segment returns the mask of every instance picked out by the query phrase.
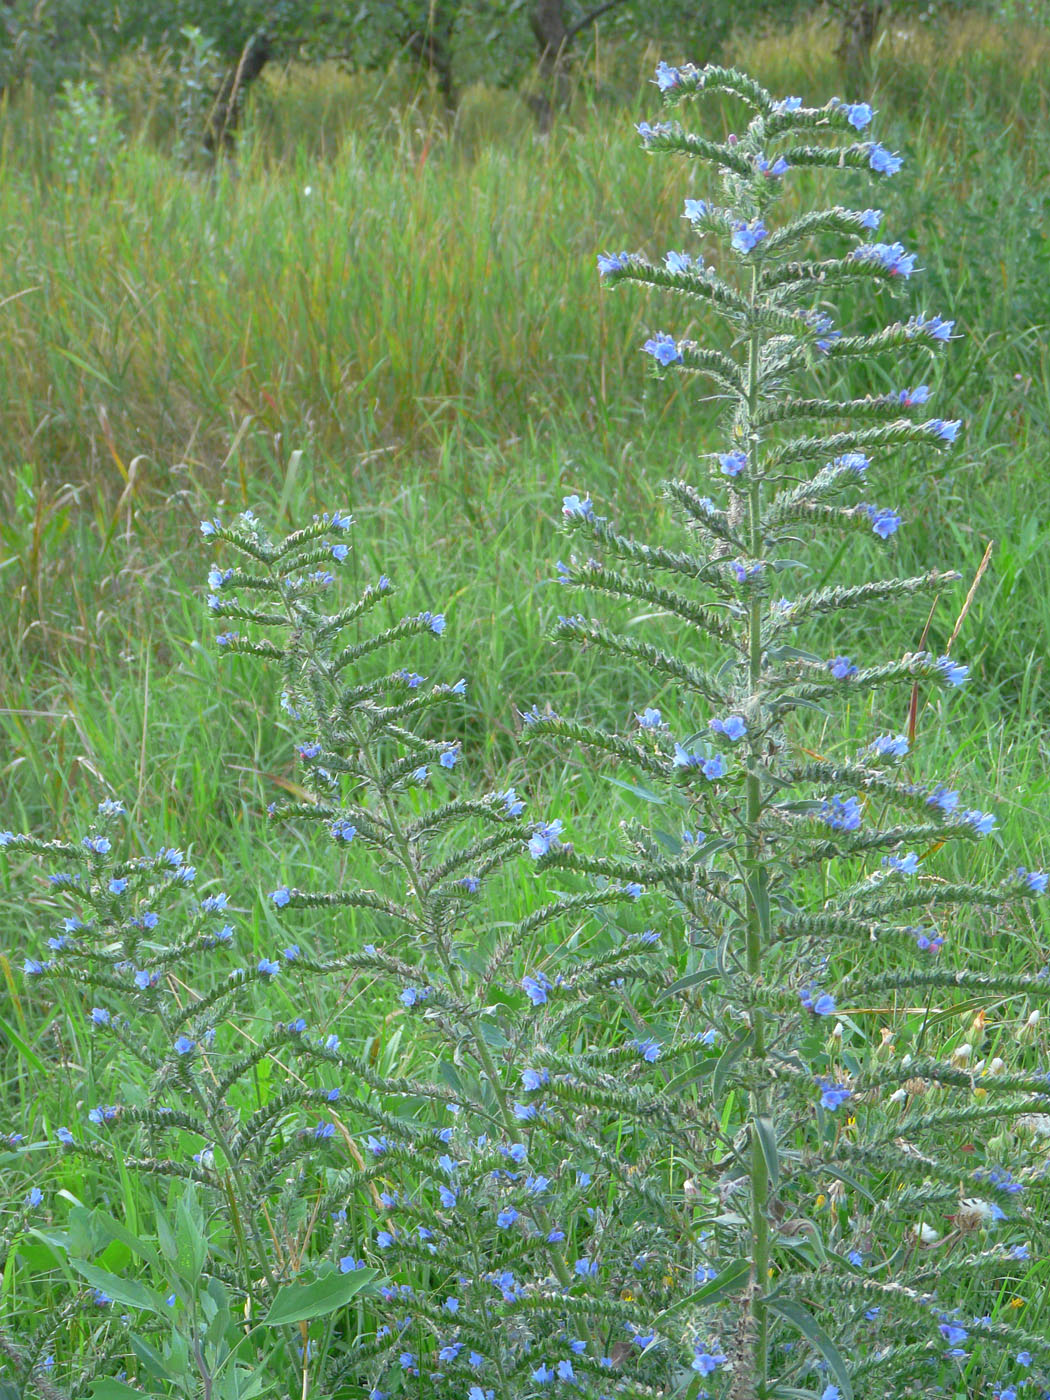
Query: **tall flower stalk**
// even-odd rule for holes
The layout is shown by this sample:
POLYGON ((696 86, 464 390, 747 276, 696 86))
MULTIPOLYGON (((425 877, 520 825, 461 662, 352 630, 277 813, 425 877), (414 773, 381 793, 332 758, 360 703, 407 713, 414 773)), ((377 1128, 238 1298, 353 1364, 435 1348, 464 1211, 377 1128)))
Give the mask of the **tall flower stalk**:
MULTIPOLYGON (((828 298, 854 283, 896 290, 916 269, 902 244, 877 241, 881 210, 834 207, 770 218, 796 171, 895 175, 902 159, 865 135, 874 115, 868 103, 781 101, 734 69, 659 66, 655 81, 672 109, 705 93, 724 93, 751 110, 746 131, 718 143, 668 121, 638 126, 646 149, 716 166, 722 200, 687 198, 683 214, 700 252, 601 254, 598 271, 609 288, 633 282, 678 295, 727 324, 726 351, 657 331, 643 346, 663 373, 707 380, 722 405, 723 445, 665 491, 691 538, 681 551, 621 534, 579 494, 564 500, 565 525, 587 551, 558 566, 562 586, 644 605, 649 637, 576 614, 559 618, 555 634, 643 667, 668 700, 646 708, 628 736, 552 715, 536 717, 528 732, 577 739, 671 788, 653 825, 624 824, 636 878, 664 884, 693 950, 676 987, 727 1028, 728 1044, 713 1072, 698 1078, 731 1141, 718 1191, 694 1190, 694 1200, 747 1268, 733 1325, 721 1321, 722 1352, 697 1366, 735 1400, 801 1393, 807 1355, 830 1377, 825 1396, 865 1394, 878 1371, 919 1395, 963 1369, 996 1377, 1000 1343, 1031 1360, 1030 1340, 999 1316, 964 1323, 937 1311, 934 1282, 965 1287, 971 1271, 1023 1272, 1040 1214, 1028 1201, 1044 1181, 1034 1159, 1018 1177, 994 1161, 1009 1136, 979 1149, 976 1170, 959 1172, 954 1152, 989 1117, 1009 1126, 1046 1108, 1046 1081, 1031 1060, 981 1086, 982 1104, 967 1102, 975 1085, 962 1064, 893 1051, 893 1038, 914 1035, 906 1020, 842 1009, 933 998, 950 987, 979 1000, 1021 995, 1041 1002, 1044 981, 930 966, 958 915, 1044 894, 1048 876, 1018 868, 997 885, 950 881, 936 873, 936 852, 947 843, 979 841, 996 828, 993 814, 965 807, 945 783, 909 781, 902 771, 915 734, 876 734, 857 752, 831 759, 808 750, 801 715, 876 691, 964 684, 968 668, 924 649, 866 666, 807 647, 806 632, 820 619, 940 592, 960 577, 945 571, 781 594, 788 578, 804 585, 806 548, 842 530, 888 540, 903 523, 898 509, 866 500, 892 447, 949 447, 962 424, 924 416, 927 384, 855 399, 832 394, 835 370, 891 352, 909 383, 918 352, 938 353, 951 340, 954 322, 923 312, 866 333, 838 326, 828 298), (864 945, 884 947, 890 971, 865 969, 864 945), (682 810, 681 835, 666 832, 666 803, 682 810), (931 1255, 954 1224, 959 1253, 931 1255), (714 241, 729 246, 717 269, 702 256, 714 241), (831 1197, 837 1209, 822 1223, 809 1203, 831 1197), (973 1233, 999 1222, 1003 1246, 973 1233), (816 1031, 841 1016, 827 1040, 816 1031), (723 505, 702 492, 722 488, 723 505)), ((544 862, 591 869, 565 849, 544 862)))

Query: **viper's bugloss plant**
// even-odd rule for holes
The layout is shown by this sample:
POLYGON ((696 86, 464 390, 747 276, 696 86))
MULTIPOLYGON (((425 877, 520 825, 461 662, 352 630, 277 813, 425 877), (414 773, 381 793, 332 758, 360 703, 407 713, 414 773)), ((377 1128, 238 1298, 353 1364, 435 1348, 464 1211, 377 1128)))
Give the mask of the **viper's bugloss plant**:
POLYGON ((339 510, 279 539, 251 512, 201 525, 214 557, 207 598, 222 655, 254 658, 280 677, 280 703, 296 734, 298 773, 268 814, 292 852, 318 840, 312 872, 263 875, 261 928, 284 932, 237 967, 237 924, 224 895, 194 896, 194 871, 181 851, 129 852, 114 803, 73 843, 0 834, 5 850, 59 858, 49 892, 63 901, 53 933, 25 956, 29 981, 62 986, 71 1023, 100 1047, 98 1081, 123 1083, 123 1095, 30 1142, 14 1134, 4 1163, 15 1175, 50 1154, 148 1185, 151 1227, 138 1229, 33 1185, 3 1231, 8 1278, 21 1278, 27 1240, 42 1241, 69 1272, 68 1306, 16 1337, 0 1328, 0 1353, 26 1393, 65 1394, 117 1373, 148 1394, 526 1400, 547 1396, 817 1397, 1037 1393, 1049 1373, 1050 1343, 1011 1321, 1045 1239, 1042 1163, 1021 1130, 1047 1123, 1047 1073, 1026 1043, 1013 1064, 930 1050, 931 1025, 955 990, 980 1017, 1003 997, 1038 1007, 1047 986, 1039 977, 940 971, 938 952, 966 913, 1044 894, 1048 876, 1017 868, 997 886, 954 882, 937 872, 940 847, 989 838, 995 816, 964 804, 945 776, 912 774, 916 733, 871 733, 848 755, 811 750, 805 715, 883 689, 960 688, 968 674, 946 649, 885 660, 805 644, 843 611, 939 594, 954 572, 805 590, 806 561, 835 529, 884 544, 907 520, 875 487, 888 448, 951 445, 960 424, 915 414, 931 397, 913 362, 951 339, 953 324, 923 312, 868 335, 838 327, 826 298, 839 286, 907 280, 915 255, 881 237, 879 211, 836 208, 774 222, 775 199, 796 168, 894 175, 901 158, 863 135, 875 115, 867 104, 778 102, 742 73, 659 66, 666 101, 721 91, 755 113, 744 135, 711 142, 669 122, 639 127, 646 147, 718 165, 724 202, 685 201, 694 246, 653 263, 638 253, 602 254, 600 275, 678 293, 728 322, 725 351, 656 331, 642 347, 664 372, 697 375, 725 401, 724 437, 668 494, 686 533, 671 545, 621 534, 585 495, 564 498, 564 520, 580 553, 557 565, 561 587, 607 594, 635 610, 630 628, 569 613, 555 631, 650 672, 654 694, 622 734, 531 707, 522 717, 526 738, 576 740, 617 763, 656 816, 624 824, 620 852, 588 855, 573 845, 574 813, 530 812, 514 787, 474 793, 457 713, 466 681, 429 682, 419 669, 447 627, 441 612, 396 612, 393 582, 381 575, 348 603, 339 589, 353 521, 339 510), (367 986, 404 1049, 391 1061, 310 1018, 333 979, 348 991, 367 986), (878 397, 837 400, 820 384, 834 366, 894 351, 901 387, 878 397), (864 968, 876 944, 888 973, 864 968), (703 260, 720 238, 721 271, 703 260))
MULTIPOLYGON (((712 1231, 716 1265, 731 1284, 718 1308, 705 1312, 709 1353, 696 1359, 707 1393, 741 1400, 774 1395, 1003 1394, 1047 1381, 1048 1341, 1013 1324, 1037 1247, 1045 1242, 1045 1161, 1015 1131, 1050 1102, 1046 1069, 1035 1056, 971 1063, 969 1044, 942 1060, 928 1051, 930 1020, 956 992, 982 1019, 1005 999, 1043 1003, 1045 979, 938 966, 937 951, 966 917, 1045 893, 1047 875, 1015 867, 997 885, 955 880, 938 871, 940 848, 987 839, 996 819, 952 790, 943 775, 913 775, 915 733, 872 733, 857 749, 826 756, 809 748, 804 716, 888 690, 890 705, 933 685, 954 692, 967 681, 967 667, 924 649, 883 659, 813 645, 847 609, 902 607, 957 580, 953 572, 806 589, 827 538, 849 532, 887 541, 907 521, 879 487, 889 450, 905 445, 945 451, 961 423, 926 417, 922 362, 946 349, 955 324, 923 311, 862 334, 837 323, 832 294, 857 283, 892 292, 915 272, 915 255, 882 233, 880 210, 836 206, 773 219, 780 194, 798 171, 894 176, 902 159, 866 135, 874 114, 867 103, 779 101, 739 71, 659 65, 656 82, 672 109, 706 93, 728 94, 752 113, 745 132, 714 142, 672 120, 638 126, 646 149, 716 166, 720 196, 684 200, 690 251, 601 254, 597 269, 609 288, 633 282, 676 294, 728 325, 727 351, 658 330, 641 347, 664 373, 698 379, 723 402, 723 440, 665 492, 687 535, 678 547, 621 534, 587 497, 566 497, 564 519, 579 552, 558 567, 564 589, 604 594, 645 610, 627 628, 577 614, 560 617, 555 635, 649 668, 655 699, 628 734, 539 714, 526 732, 578 741, 635 770, 660 814, 650 824, 626 823, 619 877, 662 886, 689 948, 676 985, 682 1017, 718 1027, 722 1053, 675 1076, 666 1102, 705 1147, 689 1193, 693 1228, 712 1231), (838 370, 890 357, 899 387, 875 397, 837 397, 838 370), (939 1297, 980 1299, 977 1316, 945 1311, 939 1297), (866 966, 876 946, 885 972, 866 966)), ((540 868, 591 869, 572 849, 552 847, 540 868)))

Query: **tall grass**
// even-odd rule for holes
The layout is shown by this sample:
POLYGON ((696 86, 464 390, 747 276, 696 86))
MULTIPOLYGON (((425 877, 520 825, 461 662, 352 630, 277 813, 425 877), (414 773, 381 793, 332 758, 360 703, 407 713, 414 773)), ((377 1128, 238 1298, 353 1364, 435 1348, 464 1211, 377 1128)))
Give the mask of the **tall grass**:
MULTIPOLYGON (((198 642, 196 521, 220 500, 301 521, 312 508, 348 501, 361 523, 359 570, 395 572, 419 608, 450 603, 449 667, 471 675, 472 724, 494 774, 517 764, 515 711, 547 696, 571 713, 601 664, 568 662, 541 639, 554 610, 551 522, 563 487, 611 497, 638 519, 660 509, 651 485, 704 447, 704 418, 673 389, 634 372, 640 343, 661 318, 659 299, 607 298, 593 268, 613 229, 624 246, 643 248, 680 213, 681 186, 611 118, 612 98, 651 68, 651 55, 604 52, 550 140, 536 139, 514 95, 472 90, 452 132, 420 100, 401 108, 393 78, 369 89, 335 74, 279 76, 258 98, 241 159, 207 175, 185 173, 147 137, 157 108, 110 79, 135 136, 106 163, 66 179, 55 161, 53 119, 26 99, 0 120, 0 558, 5 824, 38 830, 112 791, 206 854, 231 849, 250 887, 269 857, 255 817, 289 773, 290 739, 260 724, 247 673, 221 670, 198 642)), ((875 59, 882 138, 909 157, 887 194, 887 228, 926 250, 925 306, 958 320, 966 338, 954 351, 938 398, 968 419, 965 447, 942 460, 901 467, 910 528, 894 541, 905 574, 935 558, 973 574, 990 539, 994 550, 959 643, 984 678, 972 725, 923 713, 919 730, 945 773, 992 767, 1011 843, 1010 810, 1047 815, 1044 639, 1050 631, 1050 480, 1045 469, 1050 402, 1046 328, 1050 320, 1050 119, 1045 81, 1050 40, 1033 30, 974 24, 939 33, 890 30, 875 59)), ((740 41, 735 58, 776 90, 824 96, 842 88, 827 30, 740 41)), ((631 798, 551 758, 526 775, 541 796, 571 785, 599 825, 631 798)), ((603 680, 604 703, 619 715, 657 700, 629 671, 603 680)), ((931 646, 943 644, 955 622, 944 604, 931 623, 931 646)), ((815 718, 813 744, 834 742, 815 718)), ((909 614, 916 645, 927 617, 909 614)))

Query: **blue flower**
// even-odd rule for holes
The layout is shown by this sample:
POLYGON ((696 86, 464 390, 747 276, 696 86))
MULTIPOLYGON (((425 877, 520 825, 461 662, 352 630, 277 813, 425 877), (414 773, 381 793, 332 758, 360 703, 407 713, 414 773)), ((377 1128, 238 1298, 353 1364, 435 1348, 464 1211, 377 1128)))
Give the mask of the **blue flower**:
POLYGON ((515 1118, 521 1121, 530 1121, 538 1116, 538 1108, 533 1104, 523 1104, 516 1101, 513 1105, 513 1111, 515 1118))
POLYGON ((892 175, 898 172, 904 163, 901 157, 889 151, 877 142, 871 145, 869 152, 869 165, 872 170, 881 174, 892 175))
POLYGON ((934 932, 928 931, 920 927, 909 930, 916 936, 916 945, 920 951, 937 953, 944 944, 944 938, 934 932))
POLYGON ((127 890, 128 882, 127 877, 114 877, 109 882, 109 890, 111 894, 119 896, 127 890))
POLYGON ((544 1363, 540 1363, 542 1364, 531 1373, 531 1379, 538 1384, 547 1384, 555 1378, 555 1372, 544 1363))
POLYGON ((682 73, 678 68, 670 66, 666 62, 661 60, 656 67, 654 81, 661 92, 670 91, 682 81, 682 73))
POLYGON ((927 402, 930 397, 931 391, 927 385, 919 385, 912 389, 906 389, 899 391, 898 398, 901 405, 908 407, 921 405, 927 402))
POLYGON ((958 792, 950 790, 939 784, 926 796, 926 805, 937 807, 949 816, 957 807, 959 800, 958 792))
POLYGON ((206 537, 214 535, 216 531, 222 528, 220 520, 216 518, 213 520, 200 522, 200 532, 206 537))
POLYGON ((661 712, 658 708, 648 707, 640 714, 635 713, 635 718, 641 728, 655 730, 664 727, 661 712))
POLYGON ((75 1141, 73 1134, 65 1127, 59 1127, 56 1131, 56 1136, 59 1142, 67 1146, 73 1145, 75 1141))
POLYGON ((858 798, 854 796, 845 798, 838 794, 823 802, 819 816, 832 830, 851 831, 856 830, 861 826, 862 810, 858 798))
POLYGON ((457 742, 443 750, 439 758, 439 762, 442 767, 449 770, 454 768, 460 756, 460 746, 457 742))
POLYGON ((576 1259, 574 1266, 574 1272, 581 1277, 597 1277, 599 1270, 598 1261, 584 1257, 576 1259))
POLYGON ((600 275, 605 276, 613 272, 625 270, 629 265, 631 255, 625 251, 618 254, 599 254, 597 261, 600 275))
POLYGON ((878 228, 883 216, 882 211, 877 209, 867 209, 857 214, 857 219, 860 226, 870 230, 874 230, 878 228))
POLYGON ((954 443, 961 425, 961 420, 946 421, 939 419, 929 420, 929 421, 922 425, 925 429, 948 443, 954 443))
POLYGON ((429 611, 424 611, 419 615, 418 620, 426 624, 435 635, 441 635, 445 629, 446 624, 446 620, 443 614, 433 614, 429 611))
POLYGON ((25 958, 23 965, 23 970, 26 975, 34 976, 43 975, 50 966, 50 962, 43 962, 34 958, 25 958))
POLYGON ((911 318, 905 327, 905 333, 908 338, 913 338, 919 334, 925 334, 938 341, 947 342, 951 337, 951 333, 955 323, 954 320, 945 321, 937 315, 927 318, 923 312, 911 318))
POLYGON ((503 802, 509 816, 519 816, 525 807, 525 802, 518 798, 514 787, 509 787, 505 792, 495 794, 497 798, 503 802))
POLYGON ((280 964, 276 961, 262 956, 257 965, 257 972, 265 978, 269 978, 278 975, 281 969, 280 964))
POLYGON ((902 856, 890 855, 882 858, 882 867, 906 874, 915 874, 918 870, 919 858, 915 852, 909 852, 902 856))
POLYGON ((643 351, 653 356, 663 368, 673 363, 682 362, 682 356, 673 337, 666 333, 659 333, 644 343, 643 351))
POLYGON ((108 853, 111 849, 111 842, 104 836, 86 836, 82 838, 82 845, 87 849, 95 853, 100 855, 108 853))
POLYGON ((797 112, 802 106, 802 98, 795 96, 790 96, 782 99, 773 105, 773 112, 779 115, 797 112))
POLYGON ((839 108, 846 116, 848 122, 858 131, 862 130, 871 122, 873 114, 871 106, 867 103, 849 104, 841 103, 839 108))
POLYGON ((994 814, 973 809, 965 811, 962 815, 962 819, 974 827, 978 835, 988 835, 996 828, 996 820, 994 814))
POLYGON ((94 1289, 92 1293, 92 1298, 95 1304, 99 1307, 105 1307, 111 1304, 113 1299, 101 1289, 94 1289))
POLYGON ((528 843, 528 850, 534 859, 538 859, 552 851, 560 848, 563 844, 557 839, 563 830, 563 824, 560 819, 555 819, 549 823, 541 822, 536 823, 532 829, 532 834, 528 843))
POLYGON ((534 1005, 542 1005, 547 1003, 547 991, 553 986, 543 970, 538 970, 534 976, 524 975, 520 984, 534 1005))
POLYGON ((821 1089, 821 1104, 827 1110, 832 1111, 836 1110, 852 1096, 850 1089, 843 1085, 824 1079, 817 1078, 817 1083, 821 1089))
POLYGON ((1024 881, 1029 889, 1038 894, 1042 894, 1046 892, 1050 876, 1043 872, 1035 871, 1028 871, 1023 867, 1017 867, 1016 874, 1018 878, 1024 881))
POLYGON ((307 1024, 305 1018, 300 1017, 288 1023, 286 1028, 291 1034, 298 1035, 304 1032, 307 1024))
POLYGON ((944 679, 953 687, 961 687, 969 676, 969 667, 952 662, 949 656, 945 655, 938 658, 935 664, 944 679))
POLYGON ((282 908, 288 905, 291 897, 290 892, 286 887, 280 887, 268 896, 277 907, 282 908))
POLYGON ((884 540, 888 538, 897 531, 901 523, 901 516, 890 508, 881 508, 862 503, 857 509, 865 512, 872 525, 873 532, 884 540))
POLYGON ((665 256, 664 260, 667 271, 673 274, 681 274, 689 272, 694 266, 693 260, 687 252, 669 251, 665 256))
POLYGON ((701 765, 701 771, 707 780, 714 780, 724 777, 728 770, 726 761, 723 755, 718 754, 705 760, 701 765))
POLYGON ((365 1259, 356 1259, 351 1255, 340 1258, 339 1263, 339 1271, 344 1274, 362 1269, 367 1267, 365 1259))
POLYGON ((111 1020, 109 1011, 103 1008, 93 1007, 91 1013, 91 1019, 94 1024, 99 1025, 109 1025, 111 1020))
POLYGON ((411 1007, 416 1005, 425 999, 429 994, 429 988, 423 988, 407 987, 400 993, 399 1000, 407 1007, 411 1007))
POLYGON ((694 1358, 690 1368, 705 1376, 711 1374, 719 1367, 725 1364, 728 1358, 716 1349, 710 1352, 703 1344, 696 1342, 694 1352, 694 1358))
POLYGON ((506 1207, 497 1214, 497 1223, 502 1229, 510 1228, 517 1221, 519 1213, 514 1207, 506 1207))
POLYGON ((833 997, 828 992, 821 993, 814 998, 814 989, 811 987, 800 990, 799 997, 803 1006, 818 1016, 830 1016, 836 1013, 836 1005, 833 997))
POLYGON ((185 1056, 191 1054, 196 1047, 196 1042, 183 1035, 179 1035, 174 1042, 174 1048, 180 1056, 185 1056))
POLYGON ((570 495, 563 498, 563 515, 568 518, 581 518, 588 521, 595 521, 593 504, 590 498, 586 497, 581 501, 578 495, 570 495))
POLYGON ((745 470, 748 464, 747 453, 739 450, 734 450, 726 454, 719 454, 719 462, 722 473, 730 477, 735 477, 745 470))
POLYGON ((8 830, 0 833, 0 847, 6 847, 14 843, 17 839, 14 833, 8 830))
POLYGON ((828 1384, 822 1393, 821 1400, 840 1400, 841 1393, 838 1387, 833 1384, 828 1384))
POLYGON ((528 1091, 533 1092, 549 1082, 549 1072, 545 1069, 536 1070, 527 1068, 521 1072, 522 1085, 528 1091))
POLYGON ((915 254, 906 252, 902 244, 898 242, 891 244, 882 243, 861 245, 853 249, 850 256, 853 260, 877 263, 892 275, 907 278, 913 273, 915 265, 915 254))
POLYGON ((154 970, 141 969, 134 972, 133 980, 136 987, 140 990, 146 990, 155 986, 159 979, 159 974, 154 970))
POLYGON ((770 178, 780 177, 788 171, 789 165, 784 156, 779 156, 771 163, 764 154, 759 153, 755 158, 755 166, 758 173, 770 178))
POLYGON ((654 124, 644 121, 636 124, 636 130, 642 138, 644 145, 648 146, 654 138, 672 134, 674 129, 670 122, 662 122, 654 124))
POLYGON ((575 1380, 574 1370, 571 1360, 566 1358, 558 1361, 556 1369, 558 1378, 562 1380, 575 1380))
POLYGON ((745 736, 747 732, 746 724, 742 716, 733 714, 723 720, 716 718, 709 721, 709 727, 713 732, 721 734, 725 737, 734 742, 745 736))
POLYGON ((939 1330, 946 1341, 952 1346, 957 1346, 967 1340, 968 1333, 965 1328, 950 1320, 946 1315, 942 1315, 942 1319, 939 1325, 939 1330))
POLYGON ((653 1063, 661 1056, 661 1044, 652 1037, 643 1039, 634 1039, 631 1043, 633 1048, 637 1050, 646 1062, 653 1063))
POLYGON ((769 234, 761 220, 754 220, 749 223, 742 221, 734 221, 731 244, 734 249, 743 254, 749 253, 769 234))
POLYGON ((457 1194, 450 1187, 442 1183, 438 1188, 439 1196, 442 1206, 447 1209, 454 1209, 457 1203, 457 1194))
POLYGON ((696 221, 705 217, 708 212, 708 205, 706 201, 694 199, 686 199, 684 205, 684 213, 683 217, 692 221, 696 221))
POLYGON ((905 757, 909 750, 909 743, 906 735, 883 735, 876 738, 868 747, 868 751, 873 753, 880 757, 905 757))
POLYGON ((334 1136, 335 1128, 333 1122, 321 1120, 317 1124, 313 1130, 313 1135, 315 1139, 320 1140, 330 1139, 334 1136))
POLYGON ((41 1203, 43 1199, 43 1193, 40 1188, 33 1186, 25 1198, 25 1204, 31 1207, 35 1207, 41 1203))

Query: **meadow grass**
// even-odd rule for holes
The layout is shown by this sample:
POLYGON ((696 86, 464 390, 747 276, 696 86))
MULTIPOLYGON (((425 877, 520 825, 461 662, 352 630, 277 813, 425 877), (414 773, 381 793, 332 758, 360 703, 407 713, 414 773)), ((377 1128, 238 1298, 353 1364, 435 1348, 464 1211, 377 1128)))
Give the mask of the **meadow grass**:
MULTIPOLYGON (((574 835, 592 844, 641 802, 577 759, 517 749, 518 710, 549 699, 561 713, 620 719, 649 703, 675 706, 639 673, 569 654, 543 640, 559 602, 552 579, 561 494, 585 490, 625 528, 663 513, 658 481, 716 447, 713 409, 648 376, 638 348, 672 306, 599 288, 594 254, 612 245, 656 253, 688 242, 677 218, 690 187, 639 149, 621 93, 640 89, 651 55, 609 55, 548 142, 538 141, 511 95, 472 91, 452 133, 419 101, 392 114, 397 85, 367 88, 335 76, 279 79, 259 97, 243 160, 209 175, 187 174, 144 136, 78 178, 62 179, 30 101, 0 124, 0 427, 2 826, 49 834, 108 794, 124 799, 140 844, 190 846, 203 892, 220 879, 266 949, 276 933, 257 897, 293 868, 299 885, 332 880, 333 853, 266 830, 264 806, 295 780, 291 735, 276 716, 278 681, 215 653, 201 603, 206 562, 196 522, 249 505, 279 526, 326 507, 349 506, 357 519, 354 583, 387 572, 401 589, 392 609, 441 608, 450 619, 443 647, 415 664, 437 680, 470 679, 463 761, 480 782, 517 781, 538 814, 574 807, 574 835)), ((918 763, 998 811, 1004 847, 1033 868, 1046 863, 1049 807, 1046 644, 1050 631, 1050 364, 1048 40, 1027 30, 972 25, 942 35, 892 32, 878 54, 873 102, 884 111, 879 137, 909 161, 885 195, 886 228, 926 259, 912 305, 956 319, 963 335, 939 372, 938 411, 965 418, 965 436, 950 454, 898 454, 880 489, 908 523, 889 545, 894 573, 957 566, 965 578, 932 618, 930 647, 941 651, 989 540, 992 558, 952 652, 975 672, 963 697, 924 700, 918 726, 918 763)), ((70 1119, 94 1070, 15 974, 30 927, 11 859, 0 861, 0 1011, 8 1117, 31 1102, 24 1071, 67 1068, 35 1105, 42 1126, 70 1119)), ((841 87, 827 32, 741 41, 734 57, 776 91, 822 100, 841 87)), ((980 911, 955 930, 944 959, 1031 971, 1044 964, 1048 930, 1026 914, 980 911)), ((404 1073, 415 1052, 398 1013, 377 1023, 364 991, 347 1007, 335 987, 318 1020, 339 1011, 345 1039, 373 1043, 383 1068, 404 1073)), ((927 613, 919 602, 812 642, 855 654, 917 649, 927 613)), ((869 711, 812 722, 804 742, 825 753, 872 729, 869 711)), ((1006 1056, 1021 1009, 1005 1002, 978 1050, 1006 1056)), ((874 554, 864 545, 825 566, 845 583, 868 577, 874 554)), ((974 1037, 968 1019, 932 1019, 937 1052, 974 1037)), ((90 1199, 89 1167, 67 1163, 68 1190, 90 1199)), ((1001 859, 990 841, 967 873, 988 876, 1001 859)), ((909 696, 902 691, 879 725, 902 729, 909 696)), ((507 918, 523 911, 522 893, 507 881, 507 918)), ((881 313, 857 306, 855 325, 871 329, 881 313)), ((155 119, 145 107, 128 114, 142 129, 155 119)), ((857 392, 901 387, 876 377, 857 392)), ((674 320, 677 334, 712 334, 674 320)))

